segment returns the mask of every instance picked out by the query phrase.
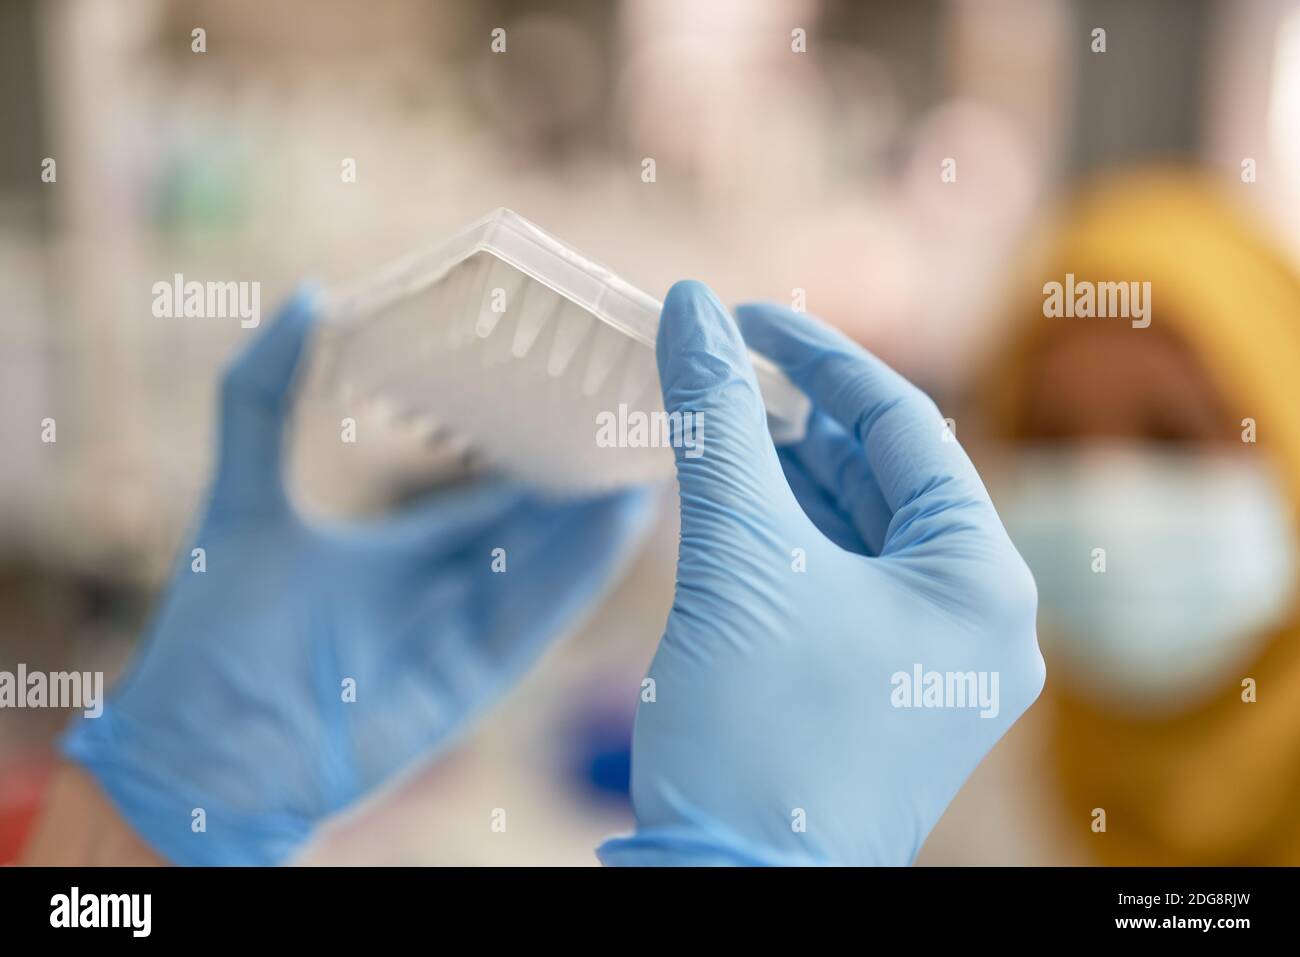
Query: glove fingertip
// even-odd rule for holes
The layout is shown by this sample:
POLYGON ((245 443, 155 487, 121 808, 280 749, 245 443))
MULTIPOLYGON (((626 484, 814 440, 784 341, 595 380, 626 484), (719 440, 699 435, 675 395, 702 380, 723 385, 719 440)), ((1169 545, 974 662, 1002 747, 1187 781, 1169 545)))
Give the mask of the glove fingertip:
POLYGON ((810 316, 781 305, 770 303, 744 303, 735 309, 737 324, 748 346, 783 368, 806 357, 810 350, 851 349, 850 344, 836 331, 810 316))
POLYGON ((229 367, 226 378, 234 383, 239 383, 268 396, 278 396, 287 392, 303 352, 311 328, 320 312, 322 294, 319 285, 312 280, 300 284, 280 308, 267 328, 258 330, 255 337, 229 367))
POLYGON ((684 396, 700 396, 738 378, 754 380, 747 348, 735 322, 711 290, 699 281, 685 280, 674 284, 665 298, 656 346, 658 364, 666 405, 671 410, 677 407, 684 396))

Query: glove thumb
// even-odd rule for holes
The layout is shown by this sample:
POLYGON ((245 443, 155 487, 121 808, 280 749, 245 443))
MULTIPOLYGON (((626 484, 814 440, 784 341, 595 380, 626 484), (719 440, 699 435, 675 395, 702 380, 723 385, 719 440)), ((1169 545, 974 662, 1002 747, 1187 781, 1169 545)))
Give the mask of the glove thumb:
POLYGON ((319 308, 316 287, 305 284, 281 309, 275 321, 262 331, 226 369, 221 388, 218 466, 213 492, 213 504, 244 510, 284 505, 287 501, 283 483, 282 466, 285 427, 294 393, 295 374, 319 308))
POLYGON ((682 528, 684 541, 690 537, 692 524, 752 515, 758 510, 771 507, 775 495, 789 495, 767 424, 764 406, 745 343, 734 320, 705 285, 692 281, 676 282, 665 299, 656 344, 659 375, 665 408, 668 412, 682 502, 682 528))

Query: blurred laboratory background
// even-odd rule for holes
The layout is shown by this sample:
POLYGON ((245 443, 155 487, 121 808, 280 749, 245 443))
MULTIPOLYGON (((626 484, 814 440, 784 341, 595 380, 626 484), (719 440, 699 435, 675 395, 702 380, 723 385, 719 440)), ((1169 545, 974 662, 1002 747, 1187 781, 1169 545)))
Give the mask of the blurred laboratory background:
MULTIPOLYGON (((541 0, 277 0, 2 0, 0 29, 0 668, 121 670, 199 504, 211 463, 215 388, 222 364, 253 332, 234 322, 169 322, 151 314, 152 284, 176 275, 260 281, 264 311, 305 277, 341 284, 445 237, 497 206, 511 207, 656 297, 680 277, 706 280, 726 300, 798 301, 892 363, 933 394, 993 483, 1020 446, 1086 446, 1096 437, 1148 448, 1231 446, 1249 415, 1287 510, 1300 492, 1300 342, 1300 3, 1295 0, 723 0, 541 0), (1154 334, 1137 349, 1127 324, 1061 338, 1044 332, 1041 284, 1067 273, 1154 282, 1154 334), (43 419, 57 421, 57 443, 41 442, 43 419), (494 29, 506 30, 507 53, 491 50, 494 29), (194 29, 205 30, 206 52, 192 51, 194 29)), ((921 864, 1272 863, 1299 854, 1300 716, 1278 709, 1300 699, 1300 664, 1284 594, 1273 617, 1258 620, 1174 706, 1131 709, 1046 634, 1048 692, 978 770, 922 851, 921 864), (1240 701, 1242 675, 1259 677, 1259 701, 1240 701)), ((305 856, 310 863, 593 864, 595 843, 628 824, 628 742, 638 686, 671 604, 676 538, 669 519, 601 609, 454 752, 323 836, 305 856), (509 835, 465 824, 512 807, 509 835)), ((331 508, 373 510, 438 466, 404 445, 376 440, 325 466, 307 449, 297 479, 331 508)), ((64 711, 0 712, 0 858, 12 855, 48 776, 64 711)), ((1256 598, 1209 581, 1164 594, 1167 604, 1209 598, 1232 611, 1256 598)), ((1026 552, 1045 592, 1051 574, 1026 552)))

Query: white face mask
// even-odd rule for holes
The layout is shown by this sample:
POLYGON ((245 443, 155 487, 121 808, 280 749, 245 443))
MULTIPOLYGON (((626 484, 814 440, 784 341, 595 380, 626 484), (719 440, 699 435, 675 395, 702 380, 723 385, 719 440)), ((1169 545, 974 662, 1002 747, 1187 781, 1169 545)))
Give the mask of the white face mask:
POLYGON ((1021 452, 997 499, 999 514, 1038 582, 1044 644, 1066 671, 1065 682, 1124 710, 1171 711, 1195 705, 1205 694, 1242 681, 1241 670, 1291 608, 1297 575, 1293 509, 1274 477, 1270 464, 1252 449, 1233 454, 1163 451, 1140 445, 1089 445, 1021 452))

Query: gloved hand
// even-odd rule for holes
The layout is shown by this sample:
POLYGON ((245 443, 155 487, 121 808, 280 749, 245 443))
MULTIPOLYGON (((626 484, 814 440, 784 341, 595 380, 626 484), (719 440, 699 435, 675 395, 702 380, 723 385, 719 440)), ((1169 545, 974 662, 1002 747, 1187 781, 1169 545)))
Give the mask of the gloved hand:
POLYGON ((255 864, 281 862, 299 847, 323 818, 351 804, 404 767, 446 745, 493 700, 615 579, 650 517, 651 501, 641 492, 585 501, 553 502, 501 483, 436 494, 424 505, 369 524, 311 525, 294 512, 281 479, 282 441, 294 373, 315 310, 309 296, 299 295, 228 370, 222 386, 219 468, 194 546, 205 549, 206 572, 194 573, 187 548, 143 647, 100 718, 80 720, 65 739, 65 753, 91 771, 132 827, 159 853, 176 863, 255 864), (504 549, 505 571, 492 570, 496 548, 504 549), (206 815, 206 832, 193 829, 200 807, 206 815))
POLYGON ((714 863, 908 864, 971 770, 1042 689, 1044 669, 1035 634, 1036 595, 1032 577, 1009 540, 975 471, 930 399, 870 354, 809 317, 766 305, 739 310, 747 344, 774 360, 814 401, 810 432, 780 460, 765 427, 764 410, 740 332, 710 292, 698 283, 678 283, 665 301, 658 342, 660 376, 667 409, 703 413, 704 455, 677 458, 682 524, 675 600, 638 709, 631 752, 636 834, 604 843, 597 853, 605 864, 714 863), (918 668, 945 676, 938 690, 904 687, 918 668), (970 673, 970 707, 945 675, 970 673))

